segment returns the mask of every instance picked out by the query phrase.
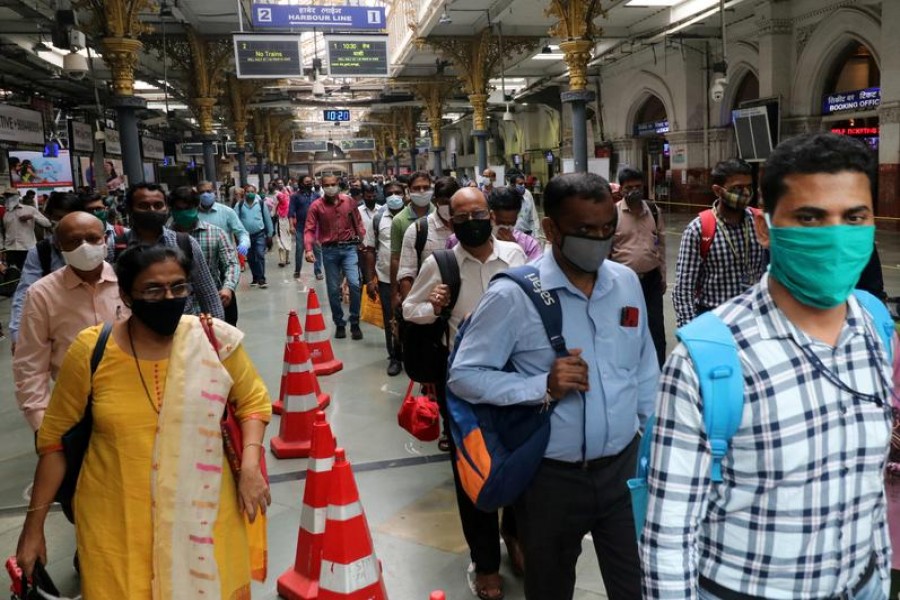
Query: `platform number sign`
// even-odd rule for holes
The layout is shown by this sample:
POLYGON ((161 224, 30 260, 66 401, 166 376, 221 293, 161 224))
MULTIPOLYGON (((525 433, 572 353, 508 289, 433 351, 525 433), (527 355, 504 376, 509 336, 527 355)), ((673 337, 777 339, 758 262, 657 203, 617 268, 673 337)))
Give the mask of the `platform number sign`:
POLYGON ((273 21, 272 15, 272 9, 267 7, 257 7, 257 19, 259 22, 270 23, 273 21))
POLYGON ((378 25, 382 24, 382 18, 381 20, 382 13, 377 10, 367 10, 367 20, 368 24, 373 25, 378 25))

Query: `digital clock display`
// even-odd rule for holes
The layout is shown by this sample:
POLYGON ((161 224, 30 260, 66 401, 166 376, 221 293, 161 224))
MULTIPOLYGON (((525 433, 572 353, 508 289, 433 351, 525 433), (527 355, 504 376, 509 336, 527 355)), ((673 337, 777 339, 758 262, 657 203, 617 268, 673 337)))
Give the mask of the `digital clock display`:
POLYGON ((327 122, 346 122, 350 121, 350 110, 324 110, 324 120, 327 122))

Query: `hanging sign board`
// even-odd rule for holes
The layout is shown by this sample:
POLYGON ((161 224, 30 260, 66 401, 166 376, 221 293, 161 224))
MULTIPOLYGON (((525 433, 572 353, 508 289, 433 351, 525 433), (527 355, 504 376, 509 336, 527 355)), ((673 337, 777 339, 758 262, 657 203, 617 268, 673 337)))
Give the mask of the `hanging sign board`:
POLYGON ((233 36, 236 70, 237 78, 275 78, 300 77, 304 74, 301 52, 300 36, 237 34, 233 36))
POLYGON ((328 70, 330 76, 337 77, 389 77, 388 49, 388 40, 387 36, 355 36, 327 35, 326 39, 328 70))
POLYGON ((382 7, 360 6, 325 6, 308 4, 292 5, 256 3, 252 5, 251 15, 254 28, 311 28, 343 30, 383 30, 386 25, 386 9, 382 7))
POLYGON ((114 129, 108 128, 104 131, 105 137, 105 151, 109 154, 121 156, 122 152, 121 141, 119 132, 114 129))
POLYGON ((662 120, 660 121, 648 122, 635 124, 634 128, 634 132, 637 137, 663 135, 669 132, 669 124, 668 120, 662 120))
POLYGON ((43 145, 45 141, 44 136, 43 118, 40 112, 20 108, 13 106, 0 104, 0 140, 16 142, 26 144, 43 145))
POLYGON ((375 151, 375 142, 374 138, 355 138, 351 139, 340 140, 338 144, 341 150, 345 152, 350 151, 375 151))
POLYGON ((308 152, 306 153, 323 152, 328 150, 328 141, 324 140, 293 140, 291 144, 292 146, 292 152, 299 153, 308 152))
POLYGON ((351 118, 350 110, 344 109, 328 109, 323 111, 324 122, 349 122, 351 118))
POLYGON ((70 146, 73 151, 91 153, 93 150, 93 137, 91 125, 72 120, 71 122, 70 146))
MULTIPOLYGON (((234 155, 238 153, 238 147, 236 142, 227 141, 225 144, 225 153, 228 155, 234 155)), ((252 142, 246 142, 244 149, 246 154, 254 154, 254 146, 252 142)))
POLYGON ((825 95, 823 99, 823 109, 822 111, 824 115, 847 111, 859 111, 874 110, 880 105, 881 99, 880 88, 875 87, 861 90, 825 95))
POLYGON ((143 136, 141 139, 143 158, 146 159, 164 160, 165 156, 164 143, 160 140, 143 136))
MULTIPOLYGON (((193 142, 189 143, 184 143, 180 144, 180 153, 184 156, 203 156, 203 143, 197 142, 193 142)), ((218 154, 218 143, 213 143, 213 153, 218 154)))

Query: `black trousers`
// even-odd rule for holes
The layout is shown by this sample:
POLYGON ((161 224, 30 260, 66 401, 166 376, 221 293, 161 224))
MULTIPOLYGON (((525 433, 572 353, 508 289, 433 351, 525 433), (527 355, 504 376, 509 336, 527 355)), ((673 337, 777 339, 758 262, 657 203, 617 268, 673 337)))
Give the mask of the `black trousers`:
POLYGON ((641 598, 641 574, 630 497, 625 480, 633 476, 638 449, 638 437, 621 453, 602 460, 601 464, 591 464, 588 468, 545 460, 531 484, 515 506, 517 520, 525 557, 525 590, 527 600, 572 600, 576 580, 576 563, 582 549, 582 538, 591 532, 606 591, 610 600, 635 600, 641 598))
POLYGON ((238 307, 237 302, 236 291, 234 291, 232 296, 232 300, 230 304, 224 308, 224 321, 233 326, 236 326, 238 319, 238 307))
POLYGON ((640 281, 647 309, 648 326, 654 343, 660 367, 664 364, 666 355, 666 346, 665 323, 663 307, 663 278, 660 268, 643 275, 640 281))
MULTIPOLYGON (((497 511, 486 512, 477 508, 469 498, 463 489, 455 461, 451 459, 458 508, 464 536, 469 547, 471 560, 475 565, 476 572, 480 574, 491 574, 499 571, 501 559, 500 546, 500 533, 513 537, 518 537, 517 524, 513 507, 504 508, 502 512, 502 525, 497 511)), ((449 432, 446 414, 446 401, 444 384, 436 386, 438 401, 444 423, 444 430, 449 432)), ((456 447, 449 435, 451 457, 456 456, 456 447)))
POLYGON ((391 305, 391 284, 378 281, 378 289, 384 324, 385 343, 389 358, 393 360, 400 360, 400 347, 399 340, 395 339, 392 331, 391 320, 393 315, 391 305))
POLYGON ((19 271, 23 270, 24 263, 26 259, 28 251, 12 250, 7 250, 5 253, 6 258, 6 262, 10 265, 16 266, 19 271))

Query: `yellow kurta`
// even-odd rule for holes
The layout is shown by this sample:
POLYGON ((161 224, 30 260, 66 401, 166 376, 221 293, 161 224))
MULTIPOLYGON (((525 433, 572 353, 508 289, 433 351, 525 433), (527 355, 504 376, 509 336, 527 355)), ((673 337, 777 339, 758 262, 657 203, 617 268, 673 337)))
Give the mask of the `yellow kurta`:
MULTIPOLYGON (((74 497, 77 542, 84 600, 151 600, 153 533, 151 523, 151 468, 158 416, 144 390, 133 357, 121 350, 111 335, 104 356, 93 378, 93 431, 74 497)), ((38 446, 42 453, 60 448, 62 436, 82 417, 90 389, 90 358, 102 325, 81 331, 64 359, 39 435, 38 446)), ((247 539, 243 518, 238 511, 236 484, 224 460, 219 513, 214 527, 214 556, 219 567, 222 600, 249 599, 250 566, 247 539)), ((239 347, 222 362, 234 381, 229 399, 237 401, 237 417, 242 420, 252 416, 268 421, 272 406, 266 388, 243 348, 239 347)), ((164 397, 168 361, 140 361, 143 376, 153 400, 164 397)), ((205 410, 207 406, 198 402, 197 410, 205 410)))

